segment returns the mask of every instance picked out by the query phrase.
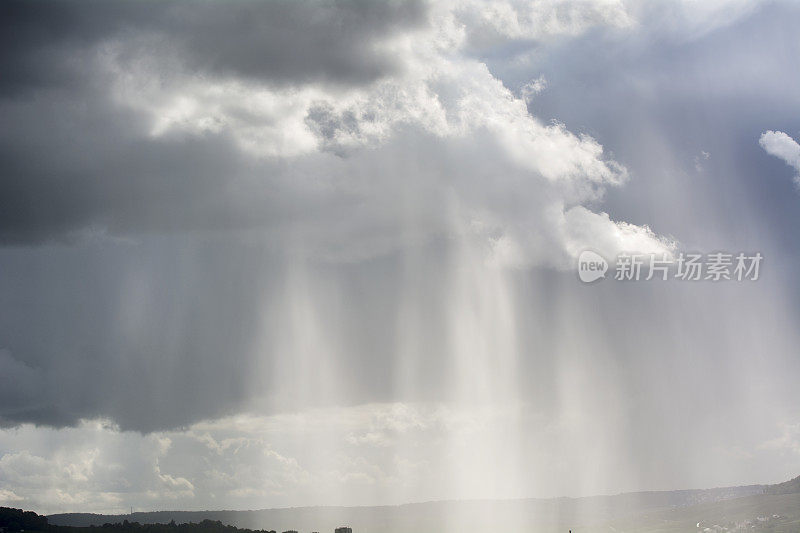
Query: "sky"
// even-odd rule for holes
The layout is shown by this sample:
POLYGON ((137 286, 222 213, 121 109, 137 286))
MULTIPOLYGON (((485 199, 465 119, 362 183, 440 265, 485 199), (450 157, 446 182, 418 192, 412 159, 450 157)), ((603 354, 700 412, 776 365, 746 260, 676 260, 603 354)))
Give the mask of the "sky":
POLYGON ((445 499, 573 496, 779 482, 800 474, 800 280, 800 3, 792 0, 389 0, 213 1, 6 0, 0 8, 0 504, 43 512, 259 508, 310 505, 373 505, 445 499), (676 258, 688 252, 763 255, 758 281, 616 281, 613 258, 625 252, 676 258), (577 258, 586 249, 612 260, 608 278, 584 285, 576 274, 577 258))

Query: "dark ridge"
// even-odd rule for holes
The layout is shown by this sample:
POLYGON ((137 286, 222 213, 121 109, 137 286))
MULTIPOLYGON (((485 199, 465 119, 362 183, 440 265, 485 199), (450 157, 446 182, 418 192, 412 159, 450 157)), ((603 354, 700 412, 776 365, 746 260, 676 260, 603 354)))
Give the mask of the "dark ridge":
POLYGON ((767 486, 764 491, 765 494, 775 495, 790 494, 800 493, 800 475, 790 480, 777 484, 767 486))
POLYGON ((585 503, 615 511, 639 509, 669 509, 684 508, 704 503, 710 503, 763 494, 767 488, 763 485, 668 491, 653 491, 578 498, 528 499, 492 501, 438 501, 406 504, 394 506, 348 507, 305 507, 234 511, 230 510, 204 511, 157 511, 118 515, 109 515, 86 513, 66 513, 49 515, 50 524, 83 527, 121 521, 126 519, 143 523, 164 523, 172 521, 179 523, 197 523, 203 520, 219 521, 240 528, 256 530, 263 527, 282 527, 307 526, 308 530, 315 524, 325 524, 346 519, 352 522, 372 523, 376 520, 389 520, 395 523, 408 522, 411 518, 424 516, 434 520, 437 524, 444 525, 448 510, 476 508, 485 505, 494 505, 534 514, 556 512, 573 512, 585 503))
MULTIPOLYGON (((178 524, 173 520, 168 523, 157 523, 143 524, 125 519, 121 522, 81 527, 58 525, 50 524, 47 517, 38 515, 34 512, 14 508, 0 507, 0 531, 11 533, 21 532, 32 533, 276 533, 276 530, 258 530, 246 529, 224 524, 220 521, 206 519, 196 523, 192 522, 178 524)), ((336 529, 337 533, 353 533, 349 527, 336 529)), ((297 533, 297 530, 289 530, 282 533, 297 533)), ((102 515, 89 515, 96 517, 102 515)))

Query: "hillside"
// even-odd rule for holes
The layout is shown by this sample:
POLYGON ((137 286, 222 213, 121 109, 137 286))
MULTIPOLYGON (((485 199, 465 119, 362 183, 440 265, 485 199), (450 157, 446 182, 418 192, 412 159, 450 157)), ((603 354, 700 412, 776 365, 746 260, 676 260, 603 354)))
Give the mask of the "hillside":
POLYGON ((165 523, 142 524, 125 520, 121 522, 103 524, 98 526, 76 527, 51 524, 47 517, 39 515, 33 512, 14 508, 0 507, 0 531, 12 533, 152 533, 277 533, 273 530, 267 531, 263 530, 257 531, 237 528, 218 521, 204 520, 198 523, 190 523, 176 524, 175 522, 165 523))
POLYGON ((791 494, 800 493, 800 475, 788 481, 779 484, 771 485, 765 488, 765 494, 791 494))
POLYGON ((698 523, 712 531, 727 527, 729 531, 798 531, 800 522, 800 492, 784 494, 796 480, 768 486, 758 485, 709 489, 632 493, 581 498, 531 499, 492 501, 442 501, 390 506, 362 507, 316 507, 273 509, 246 511, 165 511, 124 515, 62 514, 49 516, 50 522, 57 525, 86 526, 126 520, 147 523, 196 523, 209 520, 242 528, 309 531, 330 531, 342 524, 350 524, 356 533, 445 533, 479 529, 497 531, 588 531, 605 530, 647 532, 671 532, 697 530, 698 523))

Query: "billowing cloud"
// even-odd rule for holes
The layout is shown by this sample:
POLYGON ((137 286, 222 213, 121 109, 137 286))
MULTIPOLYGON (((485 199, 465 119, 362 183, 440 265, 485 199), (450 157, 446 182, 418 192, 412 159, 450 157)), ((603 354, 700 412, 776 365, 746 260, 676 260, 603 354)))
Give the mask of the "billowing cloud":
POLYGON ((800 146, 797 142, 784 132, 770 130, 762 134, 759 140, 761 147, 768 153, 783 160, 786 164, 792 167, 797 173, 794 178, 795 185, 800 189, 800 146))
MULTIPOLYGON (((549 2, 534 11, 519 3, 387 3, 379 7, 336 1, 317 11, 302 3, 238 4, 224 15, 211 3, 187 15, 184 2, 160 4, 158 17, 128 2, 89 4, 65 2, 35 12, 16 2, 5 5, 18 37, 3 61, 30 54, 44 59, 66 49, 74 61, 55 61, 76 75, 72 81, 37 75, 2 94, 0 115, 17 126, 0 132, 0 153, 7 171, 0 179, 0 236, 6 244, 78 243, 78 247, 44 246, 34 252, 50 265, 39 271, 26 268, 24 249, 7 247, 3 295, 22 309, 3 315, 4 363, 21 379, 41 381, 52 394, 15 393, 0 414, 3 423, 76 424, 82 418, 110 417, 126 429, 157 430, 226 414, 269 396, 271 411, 293 404, 372 400, 392 378, 391 363, 370 357, 406 334, 424 337, 423 353, 449 352, 460 344, 447 337, 456 312, 426 304, 427 326, 404 324, 404 308, 423 305, 388 292, 376 279, 406 288, 415 275, 398 273, 395 262, 421 254, 418 276, 430 280, 429 294, 447 302, 449 293, 464 290, 441 265, 468 259, 476 282, 504 278, 506 271, 540 267, 569 268, 580 250, 591 247, 612 258, 617 252, 670 253, 680 232, 659 234, 632 202, 621 209, 636 213, 636 224, 601 204, 610 191, 624 190, 632 173, 589 133, 537 118, 528 107, 563 97, 570 108, 605 90, 604 100, 613 102, 620 63, 608 63, 608 81, 593 92, 570 93, 587 83, 561 83, 528 100, 538 81, 518 95, 495 72, 503 57, 516 61, 516 49, 484 61, 477 52, 497 11, 516 22, 496 26, 492 38, 508 43, 529 39, 553 46, 591 38, 591 29, 636 32, 637 25, 653 22, 643 6, 610 1, 581 3, 549 2), (284 39, 308 57, 291 65, 272 65, 269 24, 310 29, 284 39), (332 375, 365 365, 381 377, 353 384, 345 400, 333 392, 332 375), (362 273, 371 292, 353 308, 336 307, 347 298, 351 272, 362 273), (316 385, 302 401, 291 397, 292 384, 306 378, 316 385), (52 30, 44 13, 60 13, 75 23, 52 30), (235 34, 215 57, 207 44, 227 33, 235 34), (74 387, 92 373, 104 378, 88 389, 74 387), (325 369, 315 379, 302 376, 308 366, 325 369), (311 354, 322 351, 329 361, 321 367, 311 354), (63 314, 79 297, 80 313, 63 314), (325 53, 354 61, 343 67, 325 53), (261 64, 252 58, 261 49, 269 49, 261 64), (81 292, 89 279, 104 286, 81 292), (361 323, 369 324, 375 335, 359 332, 361 323), (384 314, 359 312, 378 305, 384 314), (40 343, 33 331, 48 330, 40 343)), ((628 160, 651 159, 655 149, 637 144, 623 114, 614 133, 628 160)), ((26 59, 25 64, 53 73, 56 66, 26 59)), ((642 87, 654 87, 653 78, 640 74, 642 87)), ((695 20, 687 3, 679 12, 695 20)), ((536 70, 526 80, 544 80, 536 70)), ((622 78, 637 76, 633 66, 622 78)))
MULTIPOLYGON (((3 77, 0 98, 0 153, 0 458, 0 498, 42 510, 111 510, 126 506, 235 507, 337 503, 333 495, 353 495, 346 503, 396 502, 427 497, 550 495, 733 484, 786 478, 785 464, 758 451, 797 402, 797 306, 791 292, 798 242, 785 228, 797 226, 797 207, 759 179, 766 159, 752 138, 772 125, 795 131, 798 41, 789 39, 800 11, 790 2, 597 1, 341 2, 193 3, 67 2, 3 3, 3 77), (764 270, 757 284, 600 283, 582 287, 571 270, 575 256, 588 247, 611 258, 619 252, 669 253, 679 247, 700 251, 763 252, 764 270), (750 454, 733 469, 715 450, 736 448, 750 454)), ((771 141, 793 150, 776 132, 771 141)))
MULTIPOLYGON (((530 405, 511 404, 468 408, 442 404, 392 402, 346 407, 331 407, 270 416, 243 414, 195 423, 178 431, 161 431, 145 435, 121 430, 104 420, 83 421, 74 428, 56 430, 28 425, 0 433, 0 504, 21 506, 51 513, 84 510, 124 514, 132 505, 136 510, 260 508, 267 506, 304 506, 320 502, 331 506, 459 498, 518 497, 525 492, 547 493, 549 480, 557 480, 558 490, 575 492, 581 478, 571 466, 594 467, 600 475, 579 490, 588 496, 615 487, 634 488, 635 473, 622 461, 596 461, 609 448, 621 445, 625 439, 598 438, 597 430, 581 418, 553 417, 530 405), (525 443, 535 445, 536 453, 519 454, 518 445, 507 435, 521 435, 525 443), (588 454, 580 441, 593 438, 593 452, 588 454), (487 453, 496 454, 491 461, 484 460, 487 453), (310 445, 324 440, 324 448, 310 445), (530 479, 529 472, 537 472, 537 479, 530 479)), ((778 470, 788 454, 790 464, 798 464, 797 425, 785 425, 783 437, 762 444, 714 437, 711 444, 721 450, 736 449, 740 463, 760 460, 778 470)), ((709 472, 722 463, 718 458, 696 467, 709 472)), ((612 417, 602 423, 619 423, 612 417)))
MULTIPOLYGON (((31 82, 3 94, 0 113, 16 126, 0 133, 0 153, 8 169, 1 181, 0 235, 6 243, 79 242, 81 247, 104 241, 120 266, 105 275, 109 286, 85 300, 82 313, 107 333, 103 341, 82 347, 90 322, 54 317, 53 297, 70 306, 72 294, 53 290, 25 299, 12 284, 6 287, 8 297, 20 300, 30 313, 63 323, 49 334, 59 348, 22 340, 10 332, 27 330, 12 317, 6 321, 8 365, 53 387, 60 380, 78 380, 93 368, 109 380, 88 391, 58 390, 58 394, 7 404, 1 418, 7 425, 28 420, 72 425, 82 418, 110 416, 124 427, 149 430, 175 426, 238 409, 249 401, 248 371, 256 362, 328 345, 332 354, 358 353, 347 369, 396 334, 386 325, 361 347, 344 333, 339 347, 327 337, 354 327, 344 322, 333 327, 320 317, 316 343, 297 343, 286 331, 308 336, 278 309, 283 302, 300 302, 298 316, 343 297, 335 290, 348 264, 367 269, 376 258, 395 258, 405 250, 440 248, 444 256, 464 254, 484 268, 569 267, 580 250, 593 247, 611 257, 619 252, 670 253, 676 243, 642 223, 634 224, 600 210, 607 192, 627 184, 631 173, 587 133, 573 133, 563 123, 542 121, 529 113, 528 101, 512 92, 475 53, 494 12, 504 12, 516 22, 496 26, 494 39, 550 42, 581 37, 593 27, 630 31, 650 20, 641 6, 612 2, 550 3, 533 10, 519 3, 388 3, 380 7, 334 2, 312 15, 304 3, 239 4, 224 16, 210 3, 188 16, 183 2, 160 4, 158 17, 130 3, 59 3, 52 8, 76 23, 48 34, 48 18, 14 2, 4 7, 15 24, 17 54, 50 57, 53 50, 68 50, 76 60, 63 66, 81 75, 74 81, 31 82), (308 60, 271 66, 272 45, 262 25, 326 24, 334 29, 293 33, 284 40, 300 51, 308 49, 308 60), (211 282, 236 275, 223 258, 192 266, 189 257, 212 257, 219 244, 181 240, 181 235, 222 235, 232 239, 221 257, 238 255, 243 274, 223 291, 211 282), (208 43, 227 33, 235 34, 216 57, 208 51, 208 43), (128 374, 118 375, 121 363, 151 392, 142 401, 128 374), (165 357, 169 363, 156 380, 144 368, 165 357), (325 282, 307 285, 326 268, 336 269, 325 282), (339 65, 325 53, 353 59, 352 68, 339 65), (178 241, 186 260, 167 260, 178 241), (261 63, 246 59, 262 49, 270 50, 261 63), (222 352, 238 363, 232 367, 215 360, 222 352), (356 75, 358 67, 380 64, 386 67, 356 75), (193 361, 204 361, 202 372, 185 372, 193 361), (199 310, 169 303, 202 301, 199 310), (104 404, 101 399, 112 390, 119 400, 104 404), (317 260, 346 266, 319 267, 317 260)), ((300 371, 262 363, 291 384, 300 371)), ((90 275, 76 270, 59 274, 77 287, 90 275)), ((42 252, 70 265, 68 249, 42 252)), ((579 102, 564 86, 544 91, 550 99, 561 93, 579 102)), ((353 397, 370 398, 371 386, 359 383, 353 397)), ((447 311, 438 309, 430 324, 447 324, 447 311)), ((431 335, 430 349, 445 340, 431 335)), ((337 314, 355 322, 358 313, 337 314)), ((430 279, 447 278, 433 268, 430 279)))
MULTIPOLYGON (((465 12, 484 12, 481 6, 438 7, 399 3, 371 7, 339 2, 311 14, 304 3, 238 4, 229 14, 208 3, 195 13, 180 2, 161 6, 161 17, 143 13, 129 3, 90 5, 59 4, 59 8, 91 25, 82 47, 69 50, 82 61, 71 66, 85 78, 77 88, 68 84, 42 87, 35 102, 17 95, 0 102, 0 113, 25 129, 7 133, 2 143, 8 175, 3 182, 4 220, 0 232, 9 243, 78 237, 88 228, 118 234, 196 229, 270 229, 297 223, 316 235, 305 245, 317 255, 361 256, 397 248, 408 216, 391 207, 396 194, 429 197, 416 205, 418 226, 430 238, 447 235, 478 216, 522 250, 525 263, 542 263, 541 239, 562 248, 554 264, 565 264, 569 258, 549 213, 560 204, 574 205, 601 198, 605 187, 619 185, 627 178, 624 166, 606 157, 600 144, 587 135, 575 135, 559 124, 546 125, 529 115, 523 100, 516 97, 477 60, 459 56, 464 44, 465 12), (384 50, 397 65, 355 75, 335 57, 365 69, 377 64, 350 50, 384 50), (420 160, 420 168, 376 167, 376 150, 387 160, 420 160), (482 154, 484 175, 459 165, 460 153, 482 154), (327 68, 351 77, 348 87, 319 70, 327 68), (434 153, 408 140, 428 137, 439 146, 434 153), (358 235, 362 228, 381 228, 381 235, 358 235), (314 238, 341 251, 318 250, 314 238), (46 158, 32 155, 42 145, 50 147, 46 158), (226 33, 236 34, 223 47, 215 46, 226 33), (284 46, 297 52, 285 63, 284 46), (255 21, 239 32, 236 21, 255 21), (507 207, 510 200, 518 204, 509 218, 507 207), (302 33, 292 28, 312 20, 302 33), (315 31, 316 22, 334 30, 315 31), (343 242, 358 251, 340 250, 343 242), (450 168, 446 175, 430 169, 450 168)), ((8 7, 31 54, 72 46, 72 36, 39 37, 48 21, 15 4, 8 7)), ((570 24, 547 31, 571 34, 581 29, 570 24)), ((554 20, 578 18, 573 8, 554 20)), ((553 26, 529 19, 527 26, 553 26)))

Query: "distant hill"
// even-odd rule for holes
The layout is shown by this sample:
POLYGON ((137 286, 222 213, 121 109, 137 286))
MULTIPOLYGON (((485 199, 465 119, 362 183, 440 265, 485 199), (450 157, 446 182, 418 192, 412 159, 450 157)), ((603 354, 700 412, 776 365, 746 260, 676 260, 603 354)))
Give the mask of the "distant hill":
POLYGON ((778 484, 770 485, 765 488, 765 494, 771 494, 775 495, 780 494, 791 494, 800 493, 800 475, 788 481, 778 484))
POLYGON ((466 531, 502 531, 508 533, 583 531, 596 531, 650 533, 685 533, 692 530, 701 533, 800 533, 800 491, 796 490, 800 477, 789 482, 768 486, 758 485, 700 490, 632 493, 584 498, 531 499, 487 501, 447 501, 377 507, 317 507, 274 509, 255 511, 169 511, 123 515, 71 514, 52 515, 49 519, 20 509, 0 508, 0 531, 12 533, 195 533, 289 533, 318 531, 328 533, 345 524, 352 526, 352 533, 462 533, 466 531), (232 521, 270 524, 264 527, 240 528, 231 525, 232 521))
MULTIPOLYGON (((708 489, 629 493, 610 496, 575 498, 465 501, 442 501, 390 506, 360 507, 309 507, 235 511, 175 511, 141 512, 125 515, 106 515, 74 513, 49 515, 50 524, 65 526, 94 526, 126 520, 144 524, 199 523, 205 520, 251 530, 267 529, 276 531, 329 532, 344 524, 352 526, 354 533, 460 533, 477 530, 514 532, 545 531, 634 531, 638 533, 666 533, 692 531, 705 531, 734 531, 790 533, 800 533, 800 476, 790 481, 774 485, 756 485, 708 489)), ((62 533, 92 533, 88 530, 68 530, 62 533)))
MULTIPOLYGON (((0 531, 12 533, 277 533, 273 530, 269 531, 255 531, 236 528, 218 521, 204 520, 198 523, 177 524, 173 522, 160 524, 142 524, 125 520, 115 523, 106 523, 100 526, 76 527, 50 524, 47 517, 39 515, 33 512, 14 508, 0 507, 0 531)), ((288 531, 286 533, 298 533, 288 531)))
MULTIPOLYGON (((185 523, 212 520, 242 528, 257 529, 312 531, 331 531, 343 524, 352 525, 354 533, 460 533, 467 530, 506 531, 555 531, 589 527, 591 531, 600 524, 636 524, 635 530, 657 515, 665 523, 672 522, 675 516, 694 516, 690 511, 723 503, 750 497, 763 497, 769 487, 762 485, 690 490, 630 493, 608 496, 574 498, 467 501, 442 501, 390 506, 360 507, 309 507, 237 511, 175 511, 139 512, 128 515, 104 515, 72 513, 48 516, 51 524, 70 526, 87 526, 127 520, 143 523, 185 523)), ((729 508, 722 505, 722 514, 729 508)))

